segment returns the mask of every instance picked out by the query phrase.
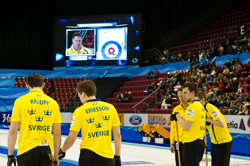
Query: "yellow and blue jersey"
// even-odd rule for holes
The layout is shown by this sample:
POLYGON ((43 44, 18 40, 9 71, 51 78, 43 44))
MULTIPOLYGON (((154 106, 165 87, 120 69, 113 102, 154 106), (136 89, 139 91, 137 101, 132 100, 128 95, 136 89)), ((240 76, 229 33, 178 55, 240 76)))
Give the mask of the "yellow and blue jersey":
POLYGON ((195 100, 191 102, 187 108, 187 110, 184 114, 182 119, 187 120, 193 122, 189 129, 183 131, 183 135, 182 142, 185 143, 192 142, 202 137, 204 137, 205 133, 205 131, 206 115, 205 110, 203 106, 200 102, 199 100, 195 100))
POLYGON ((208 126, 206 126, 209 132, 210 137, 213 144, 219 144, 226 143, 232 141, 232 138, 228 130, 227 125, 227 121, 226 123, 225 118, 222 114, 218 108, 213 105, 209 103, 206 103, 204 106, 205 109, 207 113, 207 117, 216 121, 221 117, 225 125, 223 128, 215 125, 211 124, 208 126))
POLYGON ((117 112, 114 106, 108 103, 100 101, 100 99, 93 99, 88 101, 80 107, 76 109, 72 117, 70 131, 80 131, 81 128, 82 136, 82 141, 80 144, 80 149, 88 149, 103 157, 109 158, 113 158, 113 150, 111 144, 111 131, 112 127, 119 126, 121 125, 117 112))
POLYGON ((18 156, 36 147, 46 140, 50 146, 51 152, 53 150, 52 127, 54 123, 61 123, 60 109, 56 101, 45 94, 43 92, 41 89, 32 89, 29 93, 25 95, 20 97, 15 101, 12 114, 11 122, 20 122, 19 128, 20 132, 18 146, 18 156))

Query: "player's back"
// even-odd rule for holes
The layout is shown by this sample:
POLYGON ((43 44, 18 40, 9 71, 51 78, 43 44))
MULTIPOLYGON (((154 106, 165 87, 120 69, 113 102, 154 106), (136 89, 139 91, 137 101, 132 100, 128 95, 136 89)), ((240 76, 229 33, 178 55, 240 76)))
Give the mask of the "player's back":
MULTIPOLYGON (((113 157, 113 150, 111 146, 111 130, 113 126, 119 126, 120 124, 116 110, 113 105, 109 104, 110 103, 103 102, 97 99, 95 99, 87 102, 83 105, 77 109, 75 111, 73 118, 81 118, 75 122, 80 121, 81 128, 82 132, 82 142, 80 145, 82 150, 83 149, 87 149, 91 150, 99 155, 104 157, 111 158, 113 157)), ((70 125, 77 126, 77 124, 76 124, 72 124, 70 125)), ((75 121, 75 119, 72 120, 75 121)))
POLYGON ((19 150, 18 153, 23 153, 41 144, 43 140, 47 140, 51 147, 51 149, 53 144, 52 133, 52 127, 53 123, 61 123, 60 110, 58 105, 55 100, 54 100, 45 94, 43 92, 41 89, 34 89, 27 94, 21 97, 16 100, 14 105, 12 117, 12 122, 20 122, 19 150))

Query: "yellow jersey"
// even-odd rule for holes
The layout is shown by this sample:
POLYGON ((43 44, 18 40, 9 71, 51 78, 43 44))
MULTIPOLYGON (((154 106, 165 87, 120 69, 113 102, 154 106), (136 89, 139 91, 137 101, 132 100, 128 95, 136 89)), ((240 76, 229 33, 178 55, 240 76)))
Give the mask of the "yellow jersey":
POLYGON ((100 101, 100 99, 93 99, 88 101, 84 104, 76 109, 72 117, 70 131, 80 131, 81 128, 82 136, 82 141, 80 144, 80 149, 88 149, 103 157, 109 158, 113 159, 113 150, 111 144, 111 131, 112 127, 119 126, 121 125, 117 112, 114 106, 108 103, 100 101))
POLYGON ((40 145, 43 141, 47 142, 52 152, 53 150, 52 127, 54 123, 61 123, 60 109, 56 101, 45 94, 43 92, 41 89, 32 89, 29 93, 25 95, 20 97, 15 101, 12 114, 11 122, 20 122, 19 130, 20 130, 18 145, 18 151, 17 155, 20 155, 40 145))
MULTIPOLYGON (((170 144, 174 144, 175 141, 177 141, 177 137, 176 126, 176 121, 171 121, 171 128, 170 132, 171 130, 170 137, 170 144)), ((182 104, 179 104, 179 105, 175 107, 172 113, 179 112, 180 115, 183 115, 185 111, 182 106, 182 104)), ((183 129, 182 128, 178 122, 177 120, 178 130, 179 142, 182 142, 183 129)))
POLYGON ((226 122, 224 117, 218 108, 213 105, 209 103, 206 103, 204 106, 205 109, 207 113, 207 117, 214 120, 215 121, 219 119, 219 118, 223 118, 222 119, 225 125, 223 128, 215 125, 211 124, 208 126, 206 126, 209 132, 210 137, 213 144, 218 144, 227 143, 233 140, 228 130, 227 126, 227 122, 226 122))
POLYGON ((187 107, 187 111, 184 113, 183 118, 185 120, 187 120, 193 122, 189 129, 188 130, 184 130, 183 133, 182 142, 185 143, 192 142, 200 138, 204 137, 205 133, 205 132, 206 114, 205 110, 203 106, 200 102, 200 100, 195 100, 190 103, 191 104, 187 107))
POLYGON ((74 45, 72 45, 68 50, 67 48, 67 53, 68 55, 72 55, 87 54, 91 54, 91 51, 87 48, 81 45, 81 48, 79 52, 74 49, 74 45))

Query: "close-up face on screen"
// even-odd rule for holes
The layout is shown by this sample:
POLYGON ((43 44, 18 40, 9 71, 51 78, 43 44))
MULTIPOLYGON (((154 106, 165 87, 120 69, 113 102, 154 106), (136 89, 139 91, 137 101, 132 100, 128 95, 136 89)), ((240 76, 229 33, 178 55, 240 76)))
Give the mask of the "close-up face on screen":
POLYGON ((111 65, 140 65, 142 60, 141 59, 141 16, 138 14, 130 14, 132 15, 97 16, 93 16, 65 18, 58 18, 54 19, 54 45, 53 49, 54 61, 54 66, 89 66, 96 65, 94 66, 111 65))

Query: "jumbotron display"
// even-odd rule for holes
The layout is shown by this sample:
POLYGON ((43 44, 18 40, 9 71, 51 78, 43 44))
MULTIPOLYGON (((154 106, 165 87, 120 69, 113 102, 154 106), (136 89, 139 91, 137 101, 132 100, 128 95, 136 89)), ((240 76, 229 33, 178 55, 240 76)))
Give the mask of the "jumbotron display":
POLYGON ((141 14, 129 14, 127 15, 119 15, 93 16, 66 18, 56 18, 54 21, 54 66, 89 66, 96 65, 94 66, 113 65, 140 65, 142 60, 141 59, 141 14))

